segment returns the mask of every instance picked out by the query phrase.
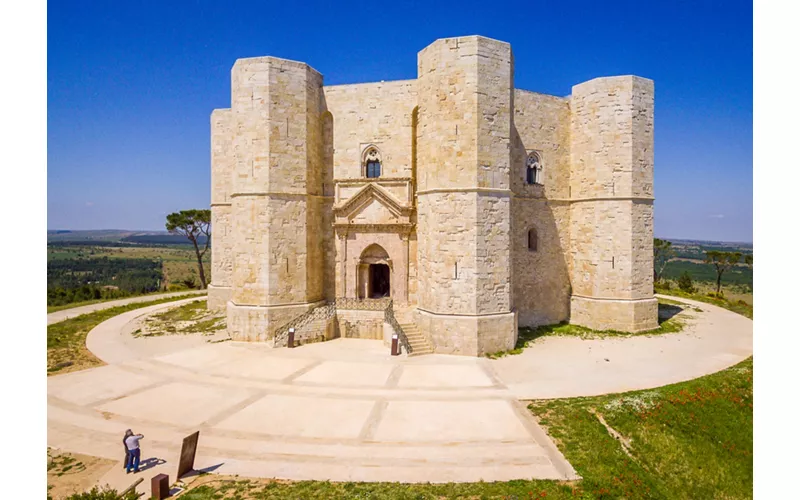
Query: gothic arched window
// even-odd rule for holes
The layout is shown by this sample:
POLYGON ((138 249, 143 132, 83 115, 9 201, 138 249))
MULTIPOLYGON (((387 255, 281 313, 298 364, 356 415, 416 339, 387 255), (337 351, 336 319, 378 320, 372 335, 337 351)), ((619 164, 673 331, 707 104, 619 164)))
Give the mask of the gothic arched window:
POLYGON ((380 151, 374 146, 369 146, 364 151, 362 159, 362 166, 364 174, 367 178, 376 178, 381 176, 381 170, 382 164, 380 151))
POLYGON ((526 184, 543 184, 541 160, 537 152, 530 152, 527 158, 526 165, 526 184))
POLYGON ((528 249, 532 251, 538 251, 538 236, 537 232, 535 228, 531 228, 528 232, 528 249))

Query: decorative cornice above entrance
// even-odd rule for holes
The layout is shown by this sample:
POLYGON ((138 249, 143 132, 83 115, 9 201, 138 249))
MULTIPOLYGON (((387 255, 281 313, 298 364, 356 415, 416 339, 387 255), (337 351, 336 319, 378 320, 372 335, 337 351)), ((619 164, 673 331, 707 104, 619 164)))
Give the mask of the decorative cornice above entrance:
POLYGON ((347 234, 359 232, 371 232, 398 233, 402 235, 406 235, 412 232, 414 228, 414 225, 410 223, 384 224, 364 224, 334 223, 334 227, 340 238, 344 238, 347 234))
POLYGON ((355 194, 342 204, 338 206, 333 206, 334 214, 338 217, 352 218, 357 214, 374 200, 379 202, 397 217, 408 216, 413 212, 413 207, 403 204, 385 189, 374 182, 368 183, 355 194))

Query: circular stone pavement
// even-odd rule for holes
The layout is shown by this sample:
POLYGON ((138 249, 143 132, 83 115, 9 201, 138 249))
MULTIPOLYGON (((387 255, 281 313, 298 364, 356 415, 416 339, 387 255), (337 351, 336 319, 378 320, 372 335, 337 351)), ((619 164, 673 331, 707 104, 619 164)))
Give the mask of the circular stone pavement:
MULTIPOLYGON (((174 480, 182 439, 193 432, 201 431, 195 468, 231 475, 341 481, 439 482, 501 481, 526 478, 575 479, 577 475, 519 399, 588 395, 654 387, 703 375, 725 368, 752 354, 752 321, 703 302, 694 304, 703 312, 692 311, 685 332, 661 336, 587 340, 553 337, 542 338, 520 355, 494 359, 439 355, 391 357, 381 341, 341 339, 289 349, 271 349, 262 344, 231 342, 209 343, 201 336, 177 336, 134 339, 129 333, 136 318, 196 300, 192 299, 130 311, 98 325, 87 337, 87 347, 109 365, 48 378, 48 447, 121 460, 121 438, 126 428, 144 434, 142 459, 147 461, 146 478, 165 471, 174 480)), ((123 489, 134 480, 117 466, 99 482, 123 489)))

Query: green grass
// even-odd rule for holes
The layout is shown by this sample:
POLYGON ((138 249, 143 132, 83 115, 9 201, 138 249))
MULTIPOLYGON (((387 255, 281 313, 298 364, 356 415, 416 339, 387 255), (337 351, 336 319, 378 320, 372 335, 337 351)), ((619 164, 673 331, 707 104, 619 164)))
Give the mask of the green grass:
POLYGON ((52 449, 48 447, 47 452, 47 472, 60 477, 66 474, 76 473, 84 471, 86 468, 84 464, 75 458, 65 454, 54 453, 52 449))
POLYGON ((753 365, 751 357, 736 366, 709 376, 652 390, 598 397, 532 402, 529 409, 541 417, 541 422, 582 477, 581 489, 604 498, 752 498, 752 453, 753 447, 752 414, 753 394, 752 387, 753 365), (592 411, 601 413, 609 426, 631 442, 631 458, 625 453, 619 441, 611 437, 592 411))
POLYGON ((750 357, 736 366, 702 378, 651 390, 595 397, 531 402, 529 406, 582 479, 574 482, 527 480, 488 483, 412 484, 390 483, 337 483, 318 481, 286 481, 213 479, 206 484, 190 489, 180 497, 184 500, 258 499, 302 498, 307 499, 438 499, 442 498, 483 499, 575 498, 592 499, 733 499, 752 498, 753 465, 752 388, 753 365, 750 357), (597 414, 628 443, 630 456, 602 424, 597 414))
MULTIPOLYGON (((166 311, 162 313, 153 315, 147 319, 145 329, 148 336, 154 336, 184 334, 210 334, 226 328, 226 319, 223 314, 208 311, 206 301, 199 300, 166 311)), ((138 329, 134 336, 142 335, 142 331, 138 329)))
POLYGON ((115 307, 83 315, 52 324, 47 327, 47 369, 48 375, 87 368, 104 364, 85 347, 86 337, 91 329, 106 320, 117 315, 133 310, 154 305, 185 299, 187 297, 179 296, 115 307))
MULTIPOLYGON (((139 500, 140 496, 133 491, 123 496, 116 491, 107 487, 102 487, 94 486, 91 490, 81 493, 75 493, 60 500, 139 500)), ((55 500, 48 494, 47 499, 50 500, 55 500)))
POLYGON ((207 313, 207 309, 205 301, 199 300, 179 307, 177 307, 161 313, 153 315, 153 319, 169 322, 182 321, 190 321, 197 318, 199 316, 207 313))
POLYGON ((753 306, 742 300, 734 301, 723 298, 710 297, 706 294, 698 293, 688 293, 674 287, 667 289, 656 286, 656 293, 664 295, 668 295, 676 297, 686 298, 711 304, 727 309, 747 317, 753 320, 753 306))
POLYGON ((504 356, 521 354, 530 343, 541 337, 550 336, 574 336, 586 339, 590 339, 610 337, 625 337, 647 335, 657 335, 681 332, 685 326, 685 316, 681 317, 676 316, 680 309, 686 309, 690 307, 680 302, 667 299, 659 299, 659 328, 636 333, 632 333, 613 330, 595 330, 565 322, 551 325, 544 325, 534 328, 519 328, 518 337, 514 349, 487 354, 487 358, 496 359, 504 356))

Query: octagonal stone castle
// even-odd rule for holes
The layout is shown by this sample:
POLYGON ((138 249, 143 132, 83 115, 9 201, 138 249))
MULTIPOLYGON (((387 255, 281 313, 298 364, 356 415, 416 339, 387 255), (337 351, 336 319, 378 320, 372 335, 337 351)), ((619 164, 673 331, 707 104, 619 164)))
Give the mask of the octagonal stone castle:
POLYGON ((227 309, 227 326, 232 339, 284 344, 287 327, 296 326, 298 341, 337 337, 387 338, 398 333, 409 351, 477 355, 514 348, 518 328, 566 321, 592 328, 637 332, 657 327, 657 302, 653 295, 653 81, 635 76, 602 77, 573 86, 571 96, 559 97, 514 88, 514 61, 510 44, 478 36, 439 39, 418 53, 418 77, 414 80, 323 86, 323 76, 305 63, 270 57, 238 59, 231 70, 231 108, 214 110, 211 116, 213 255, 208 301, 210 309, 227 309))

